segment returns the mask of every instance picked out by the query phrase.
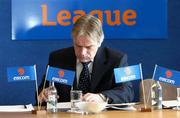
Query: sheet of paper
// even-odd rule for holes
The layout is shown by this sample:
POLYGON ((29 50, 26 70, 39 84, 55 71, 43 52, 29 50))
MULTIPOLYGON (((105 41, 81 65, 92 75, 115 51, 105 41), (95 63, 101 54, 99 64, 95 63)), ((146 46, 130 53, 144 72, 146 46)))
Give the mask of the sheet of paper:
POLYGON ((71 108, 71 102, 59 102, 61 103, 57 103, 57 108, 60 109, 64 109, 71 108))
POLYGON ((163 104, 165 108, 174 107, 178 105, 180 106, 180 102, 177 102, 177 100, 170 100, 168 101, 163 101, 162 104, 163 104))
MULTIPOLYGON (((133 111, 137 109, 133 106, 139 103, 123 103, 121 104, 109 104, 108 103, 107 108, 110 108, 120 110, 126 110, 133 111)), ((57 108, 60 109, 70 109, 71 107, 71 102, 61 102, 57 104, 57 108)))
POLYGON ((135 102, 131 103, 127 103, 115 104, 108 104, 108 106, 130 106, 139 104, 139 102, 135 102))
POLYGON ((117 110, 123 110, 132 111, 136 111, 137 109, 133 106, 120 107, 118 106, 110 106, 106 107, 109 108, 117 110))
POLYGON ((10 105, 4 106, 0 106, 0 112, 28 112, 34 110, 33 106, 31 105, 33 104, 28 104, 30 105, 10 105))
POLYGON ((108 108, 119 110, 125 110, 134 111, 137 109, 133 106, 139 104, 138 102, 136 103, 128 103, 114 104, 108 104, 107 107, 108 108))

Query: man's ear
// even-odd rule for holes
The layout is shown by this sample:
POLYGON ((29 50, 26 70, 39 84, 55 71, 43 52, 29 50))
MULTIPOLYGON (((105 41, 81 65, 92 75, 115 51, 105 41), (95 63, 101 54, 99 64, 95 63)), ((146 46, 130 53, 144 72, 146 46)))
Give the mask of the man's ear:
POLYGON ((99 41, 100 42, 96 42, 98 43, 98 47, 102 46, 101 45, 101 42, 99 41))

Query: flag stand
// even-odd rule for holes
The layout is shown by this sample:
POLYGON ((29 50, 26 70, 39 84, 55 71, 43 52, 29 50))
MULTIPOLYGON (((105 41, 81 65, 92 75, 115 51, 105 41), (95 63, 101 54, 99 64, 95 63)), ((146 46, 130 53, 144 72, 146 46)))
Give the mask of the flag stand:
POLYGON ((36 89, 36 93, 37 99, 36 97, 37 101, 37 106, 38 104, 37 109, 31 111, 32 114, 42 114, 40 115, 46 114, 46 110, 42 110, 40 104, 38 97, 38 90, 37 77, 36 69, 36 65, 34 65, 35 75, 35 79, 36 77, 35 82, 36 89))
POLYGON ((151 108, 148 108, 147 105, 145 94, 144 83, 142 73, 142 68, 140 63, 140 68, 141 76, 142 86, 143 94, 144 106, 139 109, 139 111, 144 112, 151 112, 151 108))

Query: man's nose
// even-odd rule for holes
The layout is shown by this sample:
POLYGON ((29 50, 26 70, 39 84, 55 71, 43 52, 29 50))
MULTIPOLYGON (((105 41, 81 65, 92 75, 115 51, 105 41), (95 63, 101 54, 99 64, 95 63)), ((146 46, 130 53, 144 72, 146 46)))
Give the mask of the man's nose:
POLYGON ((87 54, 87 49, 83 47, 81 49, 81 55, 84 56, 87 54))

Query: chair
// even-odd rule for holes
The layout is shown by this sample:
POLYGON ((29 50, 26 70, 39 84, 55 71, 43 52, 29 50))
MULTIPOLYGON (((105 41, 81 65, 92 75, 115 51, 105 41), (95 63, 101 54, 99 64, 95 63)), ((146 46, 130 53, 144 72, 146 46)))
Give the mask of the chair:
MULTIPOLYGON (((163 101, 166 100, 176 100, 177 98, 176 99, 177 95, 177 91, 176 87, 172 86, 172 85, 160 82, 160 83, 162 87, 162 93, 163 101)), ((145 97, 147 104, 147 105, 151 105, 151 87, 154 82, 154 80, 150 79, 145 79, 144 81, 143 79, 144 85, 145 97)), ((140 102, 144 103, 143 92, 142 85, 142 81, 140 84, 140 102)))

